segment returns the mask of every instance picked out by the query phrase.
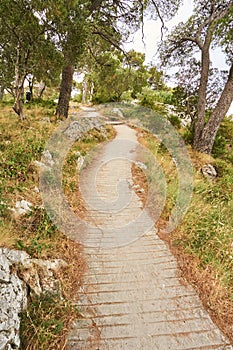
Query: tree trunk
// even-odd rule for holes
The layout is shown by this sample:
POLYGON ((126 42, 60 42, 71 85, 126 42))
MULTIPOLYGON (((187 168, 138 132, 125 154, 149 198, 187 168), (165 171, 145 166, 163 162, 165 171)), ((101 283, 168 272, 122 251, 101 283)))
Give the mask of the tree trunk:
POLYGON ((41 80, 38 94, 38 98, 41 99, 44 92, 46 88, 46 86, 44 82, 42 81, 41 80))
POLYGON ((34 95, 33 97, 34 93, 33 95, 34 81, 35 79, 33 75, 32 79, 29 80, 29 86, 30 96, 30 100, 33 101, 34 95))
POLYGON ((4 95, 4 86, 2 85, 0 85, 0 100, 2 100, 4 95))
POLYGON ((90 87, 90 95, 89 102, 92 102, 93 98, 94 90, 94 82, 91 82, 90 87))
POLYGON ((23 106, 24 90, 23 86, 19 86, 21 87, 18 87, 16 93, 15 91, 14 102, 13 109, 17 114, 22 121, 23 119, 24 121, 25 117, 23 110, 23 106))
POLYGON ((86 104, 87 102, 88 87, 88 83, 86 78, 85 76, 82 84, 83 87, 82 92, 82 104, 86 104))
POLYGON ((203 129, 201 136, 195 146, 195 149, 201 152, 209 154, 213 151, 212 150, 217 132, 219 128, 222 121, 230 107, 233 100, 233 63, 229 72, 228 79, 220 98, 207 123, 203 129))
POLYGON ((210 46, 208 42, 205 42, 205 43, 202 49, 202 55, 201 76, 199 89, 198 93, 197 114, 197 120, 195 124, 194 133, 194 148, 195 150, 198 143, 200 138, 204 127, 205 120, 206 100, 208 79, 209 73, 210 61, 209 46, 210 46))
POLYGON ((24 93, 24 84, 26 77, 26 66, 29 53, 28 50, 25 56, 23 73, 20 72, 21 60, 21 47, 19 42, 18 41, 17 49, 17 53, 15 65, 15 73, 14 94, 14 102, 13 109, 17 114, 20 118, 21 120, 25 120, 25 116, 23 111, 24 93))
POLYGON ((69 103, 71 95, 72 86, 74 69, 73 65, 67 65, 63 67, 62 72, 62 78, 61 82, 59 99, 58 104, 56 111, 56 115, 59 117, 63 117, 67 118, 68 116, 69 103))

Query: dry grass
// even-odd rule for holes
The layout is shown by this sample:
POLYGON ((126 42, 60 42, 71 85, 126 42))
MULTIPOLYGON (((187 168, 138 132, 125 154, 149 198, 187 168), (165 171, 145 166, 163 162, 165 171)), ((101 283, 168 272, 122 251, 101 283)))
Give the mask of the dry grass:
MULTIPOLYGON (((81 245, 70 240, 60 232, 53 224, 42 206, 40 194, 35 191, 35 186, 39 187, 38 169, 34 164, 34 160, 40 160, 45 143, 57 126, 56 121, 49 123, 48 118, 53 121, 54 107, 53 103, 43 103, 43 107, 39 104, 25 106, 26 110, 27 120, 23 122, 19 122, 17 117, 12 111, 11 105, 3 103, 0 107, 0 155, 3 160, 3 165, 0 175, 0 246, 24 250, 33 257, 45 259, 59 258, 64 260, 68 263, 67 267, 61 269, 57 275, 61 284, 61 295, 47 295, 32 299, 29 307, 22 316, 21 336, 23 343, 23 348, 30 350, 44 349, 48 350, 65 348, 67 335, 72 321, 80 315, 74 304, 78 297, 78 293, 82 284, 82 279, 86 266, 83 258, 81 245), (14 208, 16 201, 24 199, 33 204, 34 208, 29 214, 15 218, 10 208, 14 208)), ((73 210, 79 213, 85 209, 78 188, 76 166, 76 162, 64 164, 64 172, 65 192, 73 210), (75 181, 75 187, 69 185, 75 181)), ((79 150, 82 154, 86 154, 97 143, 104 141, 100 132, 94 130, 84 137, 83 142, 77 143, 71 152, 79 150)), ((112 129, 107 127, 107 137, 112 138, 114 134, 112 129)))
POLYGON ((131 168, 132 176, 134 184, 139 186, 139 189, 143 189, 145 191, 138 191, 136 187, 136 190, 134 187, 134 190, 137 195, 140 199, 143 204, 143 209, 145 206, 148 195, 148 187, 147 178, 142 169, 139 167, 134 163, 133 163, 131 168))
POLYGON ((229 339, 233 343, 233 307, 232 292, 225 284, 220 275, 209 265, 203 266, 201 260, 195 256, 187 253, 179 247, 172 245, 172 240, 169 240, 171 250, 176 257, 179 265, 181 274, 194 288, 197 292, 203 304, 208 311, 212 319, 229 339))
POLYGON ((15 243, 15 238, 16 234, 14 225, 11 223, 7 224, 9 225, 4 225, 4 223, 1 224, 0 239, 0 247, 10 247, 8 248, 14 247, 15 243))
MULTIPOLYGON (((168 202, 156 226, 158 228, 161 239, 165 240, 173 253, 177 258, 182 276, 195 288, 206 308, 214 321, 233 343, 233 243, 232 228, 233 224, 232 211, 233 206, 232 193, 233 175, 232 166, 210 156, 201 154, 193 151, 189 146, 189 151, 195 171, 193 198, 188 212, 185 218, 176 231, 170 235, 162 234, 163 230, 167 223, 167 218, 174 202, 175 188, 177 182, 176 173, 170 159, 166 152, 159 154, 158 141, 146 132, 139 130, 139 140, 143 145, 151 150, 162 166, 171 189, 168 193, 168 202), (201 173, 202 166, 208 163, 216 165, 219 176, 216 180, 212 181, 205 179, 201 173)), ((146 190, 145 178, 140 179, 140 172, 133 170, 134 182, 146 190)))
MULTIPOLYGON (((163 148, 160 142, 153 135, 146 131, 138 129, 138 141, 146 148, 152 153, 155 158, 157 163, 160 165, 163 170, 164 175, 166 182, 166 202, 159 220, 160 223, 165 222, 169 217, 172 208, 175 203, 178 187, 178 181, 176 167, 174 163, 170 154, 165 150, 163 148)), ((143 190, 147 191, 145 185, 143 190)))

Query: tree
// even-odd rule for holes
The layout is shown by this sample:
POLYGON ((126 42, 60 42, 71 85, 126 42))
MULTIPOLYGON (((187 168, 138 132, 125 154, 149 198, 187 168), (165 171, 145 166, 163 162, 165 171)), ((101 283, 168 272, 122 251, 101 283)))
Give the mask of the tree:
POLYGON ((25 0, 12 1, 8 0, 2 0, 0 10, 0 29, 1 33, 0 56, 1 66, 0 71, 2 82, 1 84, 11 92, 14 98, 14 103, 13 108, 22 121, 25 118, 23 110, 24 94, 24 83, 29 73, 33 75, 44 69, 40 67, 46 66, 45 62, 49 61, 48 57, 56 56, 58 53, 45 35, 45 29, 41 22, 41 15, 39 12, 39 7, 40 2, 36 0, 29 1, 25 0))
POLYGON ((193 14, 186 23, 181 23, 175 28, 162 45, 162 53, 161 58, 165 63, 185 65, 192 55, 200 51, 201 55, 200 76, 198 91, 197 112, 197 118, 195 124, 193 148, 197 150, 208 154, 211 153, 216 135, 220 125, 230 106, 233 99, 233 81, 232 40, 233 6, 231 0, 209 0, 205 1, 201 0, 196 0, 193 14), (219 97, 214 106, 209 118, 206 119, 208 85, 211 69, 210 48, 220 46, 225 50, 226 57, 230 66, 227 79, 219 97))
POLYGON ((94 36, 99 37, 120 50, 119 42, 121 38, 120 30, 117 27, 117 21, 125 16, 126 16, 125 21, 129 22, 131 18, 136 18, 136 7, 133 1, 79 1, 75 0, 68 3, 65 1, 61 1, 62 14, 54 17, 57 10, 57 4, 56 9, 51 11, 52 15, 51 17, 56 26, 55 31, 55 36, 59 35, 61 39, 58 44, 61 48, 65 63, 62 70, 62 76, 60 88, 60 92, 58 106, 56 111, 56 115, 66 117, 68 116, 68 109, 72 86, 72 81, 74 70, 74 66, 78 64, 85 49, 85 44, 88 43, 89 38, 94 36), (134 10, 132 11, 132 3, 134 10))
POLYGON ((40 19, 46 31, 46 36, 53 44, 62 56, 63 63, 62 68, 62 78, 60 88, 59 103, 56 112, 57 116, 67 116, 68 112, 68 105, 70 98, 72 85, 72 81, 74 69, 74 65, 77 57, 83 52, 86 32, 86 27, 88 27, 88 16, 87 9, 90 5, 90 1, 72 0, 67 1, 63 0, 51 1, 53 0, 45 0, 38 5, 38 10, 40 13, 40 19))
POLYGON ((56 112, 57 116, 68 116, 68 108, 72 85, 72 78, 74 70, 74 66, 78 64, 85 49, 85 44, 91 36, 99 37, 108 42, 116 48, 121 50, 121 42, 124 41, 132 30, 138 29, 144 18, 144 11, 149 8, 153 8, 153 16, 158 16, 162 21, 162 25, 165 18, 171 18, 176 12, 182 0, 143 0, 139 1, 129 0, 94 0, 90 1, 72 0, 69 1, 61 0, 55 2, 51 0, 47 0, 42 3, 46 8, 45 15, 46 21, 50 30, 50 35, 54 34, 54 41, 61 50, 64 60, 64 65, 62 71, 62 78, 60 88, 59 102, 56 112))
MULTIPOLYGON (((187 119, 191 119, 191 128, 193 132, 197 115, 197 108, 198 96, 199 84, 201 76, 200 73, 201 62, 194 57, 189 60, 187 65, 182 66, 178 72, 174 75, 178 84, 173 90, 173 103, 176 108, 176 112, 180 115, 181 118, 187 119)), ((220 71, 219 69, 211 67, 209 71, 208 83, 206 93, 206 106, 205 115, 210 114, 220 96, 225 84, 227 77, 227 71, 220 71)))
POLYGON ((132 50, 127 53, 127 58, 124 62, 128 64, 129 73, 131 77, 131 81, 132 97, 136 98, 137 94, 141 92, 143 87, 147 86, 149 77, 152 74, 149 74, 148 67, 144 64, 145 58, 145 54, 138 52, 134 51, 136 50, 132 50))
POLYGON ((164 73, 156 68, 156 67, 152 65, 151 68, 150 66, 148 72, 149 76, 148 81, 150 85, 153 90, 161 90, 166 89, 166 86, 164 82, 164 73))
POLYGON ((85 54, 85 73, 84 84, 85 88, 83 92, 83 102, 85 101, 88 94, 92 93, 93 101, 98 103, 120 101, 123 93, 130 92, 132 98, 136 97, 137 93, 141 92, 143 86, 148 85, 148 74, 147 67, 144 65, 145 55, 139 52, 132 50, 124 54, 110 45, 109 43, 104 42, 98 41, 99 45, 97 50, 93 47, 89 49, 89 55, 85 54), (100 47, 106 49, 104 50, 99 50, 100 47))
POLYGON ((181 0, 143 0, 136 2, 132 0, 68 0, 46 0, 42 2, 38 0, 2 0, 0 11, 0 26, 2 41, 0 48, 0 57, 2 65, 0 72, 4 80, 1 84, 2 90, 6 81, 14 97, 14 109, 21 119, 24 119, 23 108, 24 82, 29 73, 33 75, 36 68, 36 55, 41 52, 44 42, 53 43, 53 50, 62 54, 63 62, 59 101, 56 113, 60 116, 67 116, 74 69, 85 49, 87 38, 93 36, 100 37, 121 51, 121 42, 127 38, 129 32, 138 28, 143 20, 145 9, 153 5, 154 13, 163 21, 166 16, 170 16, 169 9, 173 15, 181 0), (12 89, 12 77, 15 81, 12 89))
POLYGON ((31 94, 33 94, 34 84, 36 82, 40 82, 40 88, 38 92, 38 96, 37 97, 41 98, 46 86, 58 86, 60 79, 60 74, 62 67, 63 63, 63 59, 61 54, 56 48, 52 42, 48 40, 44 40, 40 42, 40 50, 37 50, 37 52, 34 52, 33 59, 31 62, 29 69, 30 74, 27 76, 27 80, 29 80, 29 87, 31 94))

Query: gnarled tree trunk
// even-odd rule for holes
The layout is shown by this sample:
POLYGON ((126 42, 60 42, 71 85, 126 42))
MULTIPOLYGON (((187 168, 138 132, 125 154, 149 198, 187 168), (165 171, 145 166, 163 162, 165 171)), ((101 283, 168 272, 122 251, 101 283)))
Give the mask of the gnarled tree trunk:
POLYGON ((30 79, 28 80, 29 84, 30 97, 30 101, 33 101, 34 96, 34 92, 33 91, 35 78, 33 75, 32 79, 30 79))
POLYGON ((198 94, 197 113, 197 120, 195 124, 194 133, 194 143, 193 145, 195 149, 196 149, 203 130, 205 122, 205 115, 207 96, 207 87, 209 74, 210 64, 210 54, 209 52, 211 40, 211 35, 212 35, 210 30, 208 30, 205 40, 203 44, 200 43, 201 53, 201 76, 198 94))
POLYGON ((198 94, 197 115, 197 120, 195 125, 194 142, 194 149, 198 143, 204 126, 205 120, 206 100, 206 94, 208 79, 210 62, 209 53, 207 53, 207 57, 203 60, 202 61, 202 65, 201 80, 198 94))
POLYGON ((59 99, 58 104, 56 111, 56 116, 60 117, 64 117, 67 118, 68 116, 69 103, 71 95, 72 85, 73 80, 74 66, 72 65, 67 65, 63 67, 62 72, 62 78, 61 82, 59 99))
POLYGON ((207 123, 206 124, 203 129, 198 140, 197 140, 195 145, 195 149, 201 152, 209 154, 211 153, 216 135, 222 121, 230 107, 233 100, 233 63, 229 72, 228 79, 220 98, 207 123))

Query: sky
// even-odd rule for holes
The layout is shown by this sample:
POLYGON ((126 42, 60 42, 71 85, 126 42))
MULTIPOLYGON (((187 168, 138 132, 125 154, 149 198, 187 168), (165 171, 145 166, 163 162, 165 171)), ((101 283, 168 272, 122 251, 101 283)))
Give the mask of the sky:
MULTIPOLYGON (((160 32, 161 25, 160 21, 151 20, 147 19, 149 20, 145 20, 144 27, 144 38, 142 41, 142 31, 140 30, 131 36, 130 41, 125 45, 125 49, 128 50, 133 49, 137 51, 145 53, 145 63, 148 64, 151 62, 155 64, 155 66, 158 61, 156 56, 157 48, 157 44, 161 38, 161 30, 160 32)), ((169 31, 181 21, 185 22, 188 19, 192 12, 193 6, 193 0, 184 0, 184 4, 179 10, 176 16, 171 20, 165 24, 169 31)), ((226 65, 224 56, 220 48, 219 48, 211 52, 211 59, 213 66, 222 69, 228 69, 228 66, 226 65)), ((229 114, 233 114, 233 102, 228 113, 229 114)), ((172 80, 167 84, 175 86, 172 80)), ((170 74, 174 73, 174 70, 167 73, 170 74)))

